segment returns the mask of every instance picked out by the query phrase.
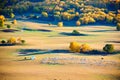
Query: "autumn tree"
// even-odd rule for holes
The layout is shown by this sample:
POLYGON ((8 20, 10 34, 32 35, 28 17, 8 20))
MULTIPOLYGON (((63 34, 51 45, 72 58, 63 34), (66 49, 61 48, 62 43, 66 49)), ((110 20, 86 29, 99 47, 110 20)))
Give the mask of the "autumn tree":
POLYGON ((42 16, 46 18, 48 17, 48 13, 46 12, 42 12, 42 16))
POLYGON ((16 38, 14 37, 12 37, 8 39, 7 43, 14 44, 16 43, 16 38))
POLYGON ((69 47, 72 52, 80 52, 80 47, 82 45, 77 42, 71 42, 69 47))
POLYGON ((10 18, 14 18, 15 17, 14 13, 11 13, 10 16, 10 18))
POLYGON ((0 15, 0 27, 3 27, 4 26, 5 18, 3 15, 0 15))
POLYGON ((87 44, 80 44, 77 42, 71 42, 69 47, 71 51, 76 52, 88 52, 92 50, 92 48, 87 44))
POLYGON ((15 24, 17 24, 17 20, 13 20, 13 24, 17 25, 15 24))
POLYGON ((75 30, 73 30, 72 33, 74 35, 79 35, 80 34, 79 31, 75 30))
POLYGON ((117 28, 116 26, 117 31, 120 31, 120 23, 117 23, 117 28))
POLYGON ((114 18, 111 16, 107 15, 106 18, 106 22, 111 23, 112 23, 114 18))
POLYGON ((63 27, 63 22, 58 22, 58 27, 63 27))
POLYGON ((11 25, 7 25, 8 30, 10 27, 11 29, 11 25))
POLYGON ((6 40, 1 40, 1 43, 4 44, 6 43, 6 40))
POLYGON ((80 48, 80 51, 83 52, 87 52, 92 50, 90 46, 87 44, 82 44, 80 48))
POLYGON ((104 51, 108 53, 110 53, 114 51, 114 45, 110 44, 106 44, 103 48, 104 51))
POLYGON ((81 24, 81 22, 80 21, 76 21, 76 26, 80 26, 81 24))

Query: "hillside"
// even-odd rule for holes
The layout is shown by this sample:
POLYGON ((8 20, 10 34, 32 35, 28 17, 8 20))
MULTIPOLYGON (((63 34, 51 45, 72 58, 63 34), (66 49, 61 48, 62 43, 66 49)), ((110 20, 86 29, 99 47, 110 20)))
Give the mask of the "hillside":
POLYGON ((23 17, 29 19, 34 19, 44 21, 46 21, 50 23, 57 24, 59 22, 64 22, 65 25, 73 26, 76 25, 78 26, 83 25, 93 24, 112 25, 118 25, 116 24, 120 22, 119 20, 120 14, 120 1, 118 0, 114 1, 104 0, 73 0, 75 1, 69 0, 34 0, 20 0, 22 1, 16 0, 9 0, 7 1, 5 0, 0 3, 1 4, 0 9, 0 14, 1 14, 7 17, 11 17, 12 14, 14 14, 16 15, 15 19, 17 16, 21 16, 21 19, 23 19, 23 17), (69 22, 71 23, 73 24, 69 24, 69 22))

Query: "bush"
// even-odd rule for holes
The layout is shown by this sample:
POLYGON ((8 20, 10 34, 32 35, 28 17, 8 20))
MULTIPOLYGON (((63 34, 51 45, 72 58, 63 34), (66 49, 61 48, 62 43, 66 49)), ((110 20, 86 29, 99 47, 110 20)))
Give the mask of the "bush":
POLYGON ((120 23, 117 23, 117 28, 116 26, 117 31, 120 31, 120 23))
POLYGON ((4 25, 5 17, 2 15, 0 15, 0 27, 3 27, 4 25))
POLYGON ((114 51, 114 46, 111 44, 106 44, 103 48, 104 51, 108 53, 110 53, 114 51))
POLYGON ((4 44, 7 42, 5 40, 1 40, 1 43, 4 44))
POLYGON ((25 42, 25 40, 21 40, 21 43, 24 44, 25 42))
POLYGON ((58 22, 58 27, 63 27, 63 22, 58 22))
POLYGON ((16 38, 12 37, 10 39, 9 38, 7 42, 11 44, 15 44, 16 42, 16 38))
POLYGON ((77 12, 76 11, 75 16, 79 16, 79 12, 77 12))
POLYGON ((48 13, 46 12, 42 12, 42 16, 47 18, 48 17, 48 13))
POLYGON ((77 30, 73 30, 72 34, 76 35, 80 34, 77 30))
POLYGON ((82 44, 80 50, 80 52, 88 52, 92 50, 90 46, 87 44, 82 44))
POLYGON ((14 18, 15 16, 12 12, 10 15, 10 18, 14 18))
POLYGON ((17 20, 13 20, 13 24, 17 24, 17 20))
POLYGON ((4 21, 0 20, 0 27, 3 27, 4 25, 4 21))
POLYGON ((80 47, 82 45, 77 42, 71 42, 69 47, 72 52, 80 52, 80 47))
POLYGON ((86 44, 82 44, 82 45, 77 42, 71 42, 69 47, 72 52, 88 52, 92 50, 90 46, 86 44))
POLYGON ((80 21, 76 21, 76 26, 80 26, 81 24, 81 22, 80 21))
POLYGON ((7 25, 8 30, 10 27, 11 29, 11 25, 7 25))

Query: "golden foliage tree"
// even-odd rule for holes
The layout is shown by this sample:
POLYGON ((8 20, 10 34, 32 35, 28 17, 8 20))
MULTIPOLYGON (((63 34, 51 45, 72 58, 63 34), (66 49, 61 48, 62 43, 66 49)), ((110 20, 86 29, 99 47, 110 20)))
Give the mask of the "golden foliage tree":
POLYGON ((58 22, 58 27, 63 27, 63 22, 58 22))
POLYGON ((13 20, 13 24, 17 24, 17 20, 13 20))
POLYGON ((92 48, 87 44, 83 44, 81 45, 80 43, 76 42, 71 42, 69 47, 72 52, 87 52, 92 50, 92 48))
POLYGON ((80 44, 77 42, 71 42, 69 47, 72 52, 80 52, 80 50, 81 44, 80 44))
POLYGON ((13 44, 17 43, 16 42, 16 38, 14 37, 10 37, 12 38, 8 39, 8 43, 13 44))
POLYGON ((5 17, 2 15, 0 15, 0 27, 3 27, 4 25, 5 17))
POLYGON ((81 24, 81 22, 80 21, 76 21, 76 26, 80 26, 81 24))
POLYGON ((46 12, 42 12, 42 16, 47 18, 48 17, 48 13, 46 12))
POLYGON ((10 18, 14 18, 15 16, 12 12, 10 15, 10 18))
POLYGON ((117 23, 117 28, 116 26, 117 31, 120 31, 120 23, 117 23))
POLYGON ((87 52, 91 50, 92 50, 91 47, 87 44, 82 44, 80 48, 80 52, 87 52))

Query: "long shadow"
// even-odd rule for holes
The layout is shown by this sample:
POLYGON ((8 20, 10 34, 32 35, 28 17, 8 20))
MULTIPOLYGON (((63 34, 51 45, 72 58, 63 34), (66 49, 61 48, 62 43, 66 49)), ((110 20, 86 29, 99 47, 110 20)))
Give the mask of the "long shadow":
POLYGON ((62 34, 60 35, 71 36, 90 36, 87 34, 80 34, 82 33, 78 34, 70 33, 63 32, 59 34, 62 34))
POLYGON ((120 41, 107 41, 105 42, 114 43, 120 43, 120 41))
POLYGON ((18 53, 19 55, 24 56, 28 55, 32 55, 45 54, 50 54, 53 53, 51 54, 55 53, 53 54, 62 53, 70 53, 70 51, 68 50, 47 50, 35 49, 21 49, 18 53))
POLYGON ((91 50, 93 51, 83 52, 83 54, 90 55, 100 55, 104 56, 109 55, 120 54, 120 53, 119 49, 118 51, 116 51, 109 53, 103 51, 95 50, 91 50))
POLYGON ((0 44, 0 46, 15 46, 15 44, 10 44, 4 43, 6 44, 0 44))
POLYGON ((0 30, 0 31, 5 32, 15 32, 20 30, 12 29, 3 29, 5 30, 0 30))
POLYGON ((51 30, 43 29, 36 29, 26 28, 22 28, 22 30, 30 31, 34 31, 47 32, 51 32, 51 30))
MULTIPOLYGON (((21 51, 20 49, 18 53, 20 57, 21 56, 26 56, 33 55, 46 54, 56 54, 65 53, 63 54, 74 53, 68 50, 60 49, 51 50, 41 49, 21 49, 21 51)), ((111 53, 107 53, 103 51, 95 50, 91 50, 93 51, 83 52, 82 52, 78 54, 91 55, 102 55, 103 56, 116 54, 120 54, 120 51, 115 51, 111 53)), ((76 53, 75 52, 75 54, 76 54, 76 53)))
POLYGON ((93 31, 89 31, 92 32, 105 32, 116 31, 114 30, 97 30, 93 31))

